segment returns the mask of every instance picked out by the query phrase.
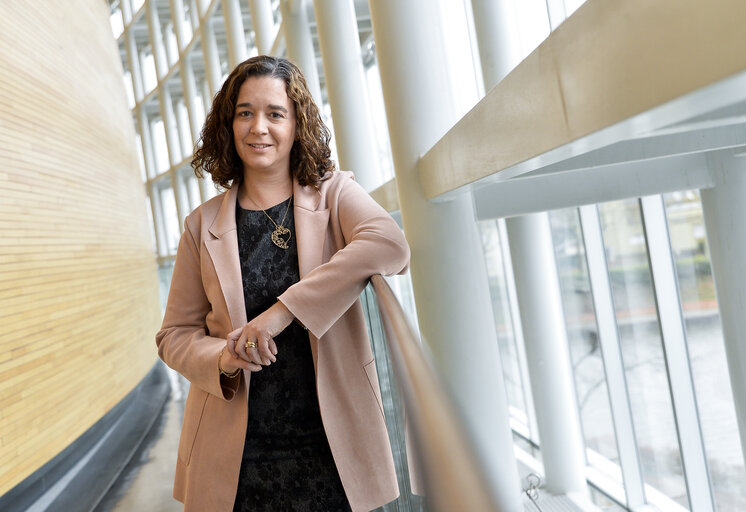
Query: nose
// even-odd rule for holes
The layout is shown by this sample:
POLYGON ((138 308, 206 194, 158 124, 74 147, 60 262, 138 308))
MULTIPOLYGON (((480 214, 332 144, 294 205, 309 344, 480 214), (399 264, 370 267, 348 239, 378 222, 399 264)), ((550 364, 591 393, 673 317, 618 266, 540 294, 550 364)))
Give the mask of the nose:
POLYGON ((267 133, 267 118, 261 114, 254 117, 254 121, 250 127, 250 133, 258 135, 263 135, 267 133))

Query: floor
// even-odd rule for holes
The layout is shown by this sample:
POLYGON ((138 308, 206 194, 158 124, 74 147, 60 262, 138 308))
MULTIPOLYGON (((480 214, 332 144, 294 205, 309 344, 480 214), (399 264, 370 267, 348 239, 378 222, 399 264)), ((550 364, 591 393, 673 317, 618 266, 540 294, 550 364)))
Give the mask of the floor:
POLYGON ((148 435, 140 450, 135 455, 115 486, 96 508, 96 512, 174 512, 183 510, 183 506, 172 497, 172 488, 181 423, 188 384, 183 378, 169 369, 171 384, 171 395, 153 429, 148 435))

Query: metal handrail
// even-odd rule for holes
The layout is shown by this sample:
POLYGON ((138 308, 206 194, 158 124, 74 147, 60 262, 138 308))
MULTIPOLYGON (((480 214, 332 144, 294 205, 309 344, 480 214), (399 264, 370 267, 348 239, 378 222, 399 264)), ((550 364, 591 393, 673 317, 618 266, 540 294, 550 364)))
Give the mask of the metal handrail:
POLYGON ((415 465, 423 474, 429 508, 436 511, 464 510, 485 512, 501 510, 489 486, 471 445, 443 386, 417 340, 417 337, 408 323, 401 306, 386 281, 379 275, 373 275, 371 281, 376 295, 396 378, 402 393, 415 451, 415 465))

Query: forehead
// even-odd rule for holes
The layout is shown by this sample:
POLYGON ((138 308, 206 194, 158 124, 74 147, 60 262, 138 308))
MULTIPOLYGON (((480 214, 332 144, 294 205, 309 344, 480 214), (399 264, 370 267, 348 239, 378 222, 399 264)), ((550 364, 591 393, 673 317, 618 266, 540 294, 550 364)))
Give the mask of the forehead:
POLYGON ((287 95, 285 83, 281 79, 269 76, 253 76, 246 79, 241 86, 238 93, 236 104, 247 103, 258 106, 270 104, 284 106, 288 108, 292 107, 292 102, 287 95))

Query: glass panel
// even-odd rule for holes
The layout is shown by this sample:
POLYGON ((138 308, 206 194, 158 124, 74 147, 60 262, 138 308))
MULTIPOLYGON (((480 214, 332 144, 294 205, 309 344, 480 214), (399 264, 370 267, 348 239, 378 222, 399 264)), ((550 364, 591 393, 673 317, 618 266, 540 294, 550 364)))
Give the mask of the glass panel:
POLYGON ((411 273, 407 272, 406 274, 402 275, 386 276, 385 278, 403 309, 406 316, 416 335, 419 335, 419 327, 411 278, 411 273))
POLYGON ((167 144, 166 140, 165 125, 161 119, 157 119, 151 123, 151 134, 153 142, 153 147, 157 172, 160 173, 167 171, 170 167, 167 144))
POLYGON ((136 141, 136 149, 138 156, 138 162, 142 181, 145 182, 147 181, 144 157, 142 149, 142 140, 140 135, 136 133, 135 135, 136 141))
POLYGON ((127 98, 128 106, 131 111, 135 107, 136 101, 134 96, 133 85, 133 81, 132 75, 129 70, 124 73, 124 85, 127 98))
POLYGON ((191 40, 193 36, 193 32, 192 28, 191 21, 185 8, 185 17, 183 25, 184 34, 185 42, 187 43, 191 40))
POLYGON ((180 99, 177 103, 176 106, 177 128, 179 133, 180 145, 182 149, 182 158, 191 157, 193 152, 193 145, 190 130, 190 126, 188 112, 184 100, 180 99))
POLYGON ((141 69, 143 72, 144 76, 145 94, 155 88, 157 84, 157 77, 155 63, 155 59, 149 49, 145 53, 141 53, 141 69))
POLYGON ((391 151, 386 113, 384 103, 381 84, 377 64, 374 64, 366 69, 366 78, 368 87, 372 117, 375 129, 374 130, 380 165, 381 178, 380 183, 382 184, 394 177, 393 161, 391 151))
POLYGON ((568 17, 583 4, 584 4, 586 0, 564 0, 565 10, 568 17))
POLYGON ((516 14, 516 19, 521 50, 521 54, 524 58, 530 54, 550 33, 550 28, 546 0, 515 0, 513 2, 516 14))
POLYGON ((201 201, 199 186, 199 181, 193 173, 188 172, 184 177, 186 187, 185 188, 187 193, 189 205, 188 204, 188 209, 190 212, 200 205, 201 201))
POLYGON ((159 293, 160 298, 162 315, 166 313, 165 312, 172 277, 174 262, 173 260, 166 260, 159 266, 158 271, 159 293))
POLYGON ((440 0, 439 5, 442 23, 440 29, 445 44, 440 58, 445 58, 449 71, 447 75, 450 81, 451 97, 456 108, 455 115, 460 117, 467 113, 476 104, 480 97, 480 92, 477 84, 482 81, 481 73, 478 77, 475 63, 480 57, 473 55, 470 34, 469 18, 464 1, 440 0))
MULTIPOLYGON (((206 114, 203 101, 202 96, 198 94, 195 98, 196 113, 196 117, 199 123, 204 123, 205 118, 206 114)), ((201 125, 200 128, 201 130, 201 125)))
POLYGON ((118 8, 111 12, 110 18, 110 22, 114 38, 117 39, 122 33, 124 29, 123 22, 122 11, 118 8))
POLYGON ((684 506, 689 507, 670 395, 651 278, 639 204, 636 199, 605 203, 599 206, 613 298, 619 327, 622 353, 642 471, 645 482, 684 506))
POLYGON ((168 177, 157 184, 157 188, 160 198, 162 220, 165 231, 165 236, 166 248, 169 254, 175 254, 177 249, 180 236, 179 223, 173 189, 169 178, 168 177))
POLYGON ((524 398, 524 388, 521 375, 519 358, 515 341, 515 337, 510 308, 499 232, 496 219, 479 223, 487 270, 499 350, 508 401, 512 416, 524 425, 528 425, 526 404, 524 398))
POLYGON ((577 209, 572 208, 550 212, 550 219, 564 312, 567 328, 579 409, 586 447, 595 451, 617 464, 619 463, 616 439, 612 418, 605 372, 598 335, 585 251, 577 209))
POLYGON ((155 256, 157 256, 157 251, 156 249, 157 245, 155 233, 155 226, 153 217, 152 212, 150 197, 146 195, 145 200, 145 205, 150 228, 149 230, 150 234, 151 246, 155 256))
POLYGON ((717 510, 746 510, 746 475, 737 424, 734 403, 729 379, 723 337, 704 226, 704 222, 698 190, 669 193, 664 197, 684 316, 688 348, 699 412, 700 421, 717 510))

